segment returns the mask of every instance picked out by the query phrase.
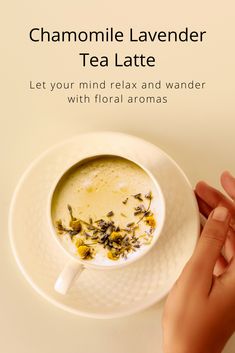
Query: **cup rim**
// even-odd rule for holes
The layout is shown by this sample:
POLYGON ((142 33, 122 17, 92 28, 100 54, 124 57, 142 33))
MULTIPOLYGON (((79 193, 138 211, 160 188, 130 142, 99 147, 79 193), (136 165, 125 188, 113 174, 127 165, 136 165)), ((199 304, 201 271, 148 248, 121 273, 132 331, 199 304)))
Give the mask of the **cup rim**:
POLYGON ((106 153, 102 153, 98 154, 91 154, 84 157, 74 162, 63 171, 55 181, 52 186, 50 190, 48 198, 47 211, 47 215, 50 231, 50 232, 58 245, 69 258, 76 261, 85 268, 89 268, 99 270, 113 270, 122 268, 127 266, 139 260, 149 252, 153 247, 156 243, 162 233, 163 228, 165 223, 166 207, 165 197, 164 196, 161 188, 155 176, 144 166, 140 163, 134 159, 124 156, 120 154, 106 153), (51 213, 52 207, 52 202, 55 191, 58 185, 64 176, 71 170, 75 167, 85 163, 90 160, 106 156, 109 157, 117 157, 125 159, 135 164, 143 170, 150 178, 153 182, 155 187, 156 188, 161 200, 162 214, 162 221, 154 231, 158 233, 153 237, 151 244, 136 256, 123 262, 114 264, 110 266, 103 265, 97 264, 92 263, 75 256, 64 247, 59 239, 53 224, 51 213))

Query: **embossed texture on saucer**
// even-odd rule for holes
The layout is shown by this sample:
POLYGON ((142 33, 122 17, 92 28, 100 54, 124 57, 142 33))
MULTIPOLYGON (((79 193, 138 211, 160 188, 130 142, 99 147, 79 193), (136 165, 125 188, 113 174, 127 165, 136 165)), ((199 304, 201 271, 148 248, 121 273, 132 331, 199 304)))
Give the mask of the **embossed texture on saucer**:
POLYGON ((199 217, 197 205, 192 189, 184 173, 170 157, 156 146, 142 139, 129 135, 111 132, 99 132, 79 135, 68 140, 48 150, 32 163, 22 177, 14 193, 9 214, 9 227, 11 244, 16 261, 21 271, 36 291, 52 303, 70 312, 84 316, 100 318, 111 318, 125 316, 143 310, 161 299, 166 295, 179 275, 184 265, 191 255, 195 246, 199 231, 199 217), (162 234, 153 249, 141 259, 123 269, 109 271, 89 270, 84 271, 67 295, 63 296, 54 291, 54 282, 68 259, 65 253, 58 246, 50 233, 46 215, 46 207, 51 186, 62 172, 77 161, 93 154, 108 154, 119 155, 137 161, 151 172, 157 179, 165 196, 166 204, 166 221, 162 234))

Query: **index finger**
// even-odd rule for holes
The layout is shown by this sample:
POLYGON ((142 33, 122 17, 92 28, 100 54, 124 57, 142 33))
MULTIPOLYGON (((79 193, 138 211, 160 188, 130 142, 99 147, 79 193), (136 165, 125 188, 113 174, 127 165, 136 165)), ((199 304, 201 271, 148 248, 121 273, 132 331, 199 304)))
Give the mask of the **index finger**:
POLYGON ((233 202, 227 197, 224 195, 218 190, 212 187, 205 182, 201 181, 197 183, 195 190, 196 195, 202 200, 204 204, 208 205, 208 211, 210 209, 209 208, 214 209, 218 206, 222 206, 227 208, 231 214, 234 219, 235 217, 235 206, 233 202))

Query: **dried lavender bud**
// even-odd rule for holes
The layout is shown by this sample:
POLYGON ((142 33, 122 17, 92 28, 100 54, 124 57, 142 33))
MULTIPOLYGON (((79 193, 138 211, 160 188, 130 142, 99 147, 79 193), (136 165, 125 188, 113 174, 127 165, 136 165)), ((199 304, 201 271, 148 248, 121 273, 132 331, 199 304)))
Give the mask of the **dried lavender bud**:
POLYGON ((69 234, 72 236, 74 236, 78 234, 79 232, 75 230, 69 230, 69 234))
POLYGON ((143 201, 142 194, 140 193, 136 193, 138 194, 133 195, 134 198, 140 200, 138 201, 143 201))
POLYGON ((72 208, 68 203, 67 207, 69 211, 70 215, 72 221, 77 219, 73 216, 73 213, 72 208))
POLYGON ((109 213, 105 216, 110 217, 114 216, 114 212, 113 211, 109 211, 111 212, 107 212, 109 213))
POLYGON ((151 211, 146 211, 145 214, 145 216, 150 216, 151 215, 151 211))
POLYGON ((128 197, 123 201, 121 202, 125 205, 126 205, 128 201, 128 197))
POLYGON ((135 222, 131 222, 127 224, 126 227, 129 228, 133 226, 134 224, 135 226, 135 222))
POLYGON ((88 238, 88 237, 92 237, 91 234, 90 234, 86 232, 84 232, 85 237, 88 238))
POLYGON ((109 226, 108 227, 106 231, 106 234, 110 235, 113 231, 113 226, 111 225, 109 226))
POLYGON ((143 205, 145 204, 140 204, 139 206, 135 207, 135 210, 141 212, 139 213, 144 213, 146 210, 145 206, 143 205))
POLYGON ((68 204, 67 207, 70 213, 72 212, 72 208, 71 205, 68 204))
POLYGON ((104 243, 108 238, 110 236, 108 234, 104 234, 101 238, 100 240, 104 243))
POLYGON ((102 219, 97 222, 99 227, 102 229, 106 229, 108 227, 108 223, 102 219))

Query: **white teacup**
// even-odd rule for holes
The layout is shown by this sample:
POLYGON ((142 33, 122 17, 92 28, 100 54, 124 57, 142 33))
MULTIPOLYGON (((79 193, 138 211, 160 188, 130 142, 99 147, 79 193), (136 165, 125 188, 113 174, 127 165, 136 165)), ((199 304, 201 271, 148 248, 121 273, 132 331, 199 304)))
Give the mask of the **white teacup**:
POLYGON ((61 247, 68 257, 68 262, 66 263, 64 268, 57 278, 54 289, 61 294, 66 294, 76 278, 81 274, 84 269, 109 270, 120 269, 130 264, 143 257, 154 246, 162 231, 165 219, 165 200, 161 189, 156 179, 151 172, 137 162, 123 156, 104 154, 106 155, 93 155, 79 161, 65 170, 53 186, 49 195, 48 208, 48 217, 51 233, 57 244, 61 247), (58 187, 71 171, 88 162, 102 157, 116 157, 121 158, 136 165, 146 173, 152 185, 154 185, 154 192, 157 197, 156 203, 157 209, 157 225, 154 230, 152 240, 150 244, 141 247, 141 249, 136 250, 134 256, 128 256, 124 261, 114 261, 110 260, 103 263, 96 263, 93 261, 83 259, 69 251, 61 242, 56 231, 54 221, 52 215, 53 198, 58 187))

